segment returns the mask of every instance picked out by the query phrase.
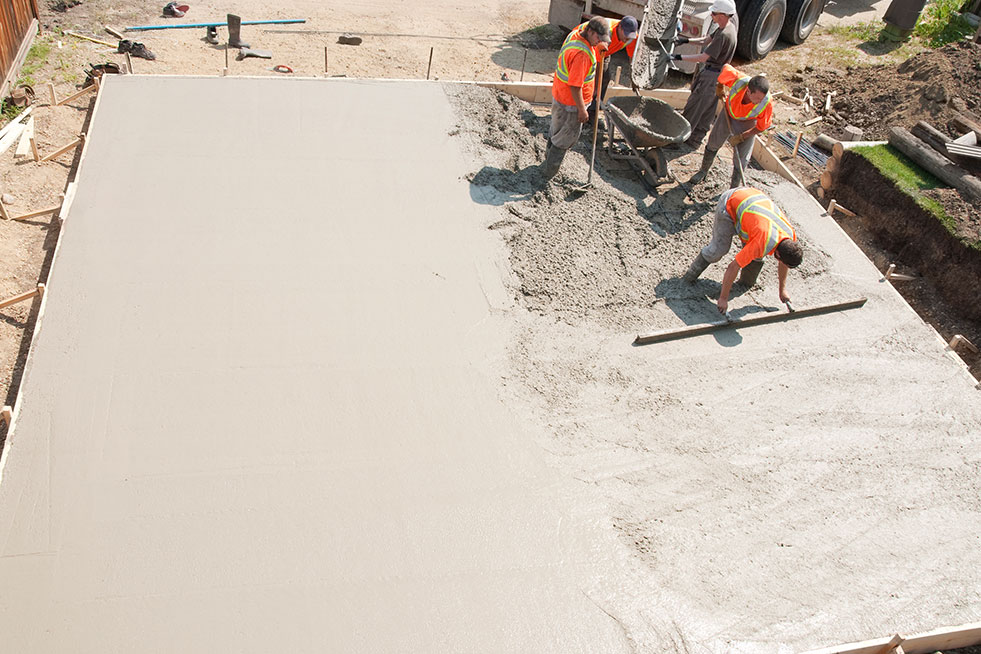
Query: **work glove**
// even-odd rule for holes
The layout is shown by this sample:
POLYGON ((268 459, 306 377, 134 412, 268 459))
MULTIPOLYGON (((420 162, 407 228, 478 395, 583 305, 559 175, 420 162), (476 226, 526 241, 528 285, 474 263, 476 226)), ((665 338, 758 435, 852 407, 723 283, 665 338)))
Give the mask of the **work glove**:
POLYGON ((738 146, 740 144, 746 140, 746 137, 742 133, 733 135, 728 139, 730 144, 734 147, 738 146))
POLYGON ((688 37, 682 36, 678 36, 673 40, 677 44, 685 44, 689 43, 690 39, 688 37))
POLYGON ((721 100, 725 100, 726 96, 725 90, 725 86, 721 84, 717 83, 716 88, 716 94, 717 98, 721 100))
POLYGON ((669 53, 668 58, 673 61, 681 61, 682 59, 682 55, 678 54, 670 54, 669 53))

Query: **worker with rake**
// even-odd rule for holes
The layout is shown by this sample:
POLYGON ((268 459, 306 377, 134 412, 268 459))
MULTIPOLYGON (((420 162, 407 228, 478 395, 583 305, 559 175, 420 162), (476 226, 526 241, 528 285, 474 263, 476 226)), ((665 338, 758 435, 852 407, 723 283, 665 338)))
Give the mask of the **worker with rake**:
POLYGON ((578 140, 584 123, 588 120, 588 106, 594 95, 597 61, 603 54, 605 47, 611 40, 608 23, 604 17, 595 16, 584 25, 572 31, 566 39, 559 53, 552 88, 553 97, 549 138, 541 171, 545 179, 551 179, 558 171, 566 153, 578 140))
POLYGON ((754 285, 763 266, 765 256, 772 254, 778 262, 779 301, 790 304, 790 297, 785 289, 788 270, 799 266, 803 258, 803 250, 790 223, 782 211, 760 190, 748 187, 740 187, 724 192, 718 202, 714 218, 712 239, 699 253, 683 277, 686 282, 693 283, 710 264, 719 261, 730 250, 733 237, 737 235, 744 245, 724 273, 718 304, 719 312, 727 312, 729 295, 738 273, 740 284, 748 288, 754 285))
POLYGON ((690 179, 690 183, 697 184, 704 180, 710 170, 718 151, 727 139, 734 149, 732 174, 730 189, 746 183, 744 172, 748 167, 756 135, 768 129, 772 122, 772 106, 768 79, 763 75, 750 77, 726 63, 719 75, 716 90, 718 97, 723 100, 723 110, 719 112, 708 138, 700 170, 690 179))

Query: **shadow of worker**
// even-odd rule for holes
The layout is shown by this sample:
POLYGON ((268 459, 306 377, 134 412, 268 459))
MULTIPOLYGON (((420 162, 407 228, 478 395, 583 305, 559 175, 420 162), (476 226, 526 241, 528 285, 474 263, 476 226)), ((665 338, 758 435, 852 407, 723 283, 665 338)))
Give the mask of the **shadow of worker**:
POLYGON ((470 196, 475 203, 487 205, 501 206, 510 202, 516 202, 530 199, 536 191, 540 189, 542 185, 539 165, 533 164, 523 169, 515 171, 486 166, 473 175, 470 181, 470 196))
MULTIPOLYGON (((755 305, 731 309, 728 313, 728 319, 719 312, 717 302, 721 289, 721 284, 715 280, 700 278, 693 284, 686 283, 680 276, 662 279, 655 287, 656 296, 664 300, 665 305, 678 317, 685 326, 671 330, 679 332, 678 337, 669 340, 680 340, 685 338, 683 331, 685 327, 714 326, 718 328, 712 334, 718 344, 724 347, 734 347, 740 345, 744 339, 738 331, 738 325, 729 326, 730 323, 756 313, 769 312, 770 309, 755 305)), ((730 296, 730 300, 746 293, 749 289, 740 284, 734 284, 730 296)))

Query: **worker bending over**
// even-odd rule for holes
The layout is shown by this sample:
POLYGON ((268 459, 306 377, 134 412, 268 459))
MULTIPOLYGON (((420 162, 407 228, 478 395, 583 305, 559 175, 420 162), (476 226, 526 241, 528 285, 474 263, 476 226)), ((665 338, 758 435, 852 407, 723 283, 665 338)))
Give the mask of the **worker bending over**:
POLYGON ((699 54, 672 54, 671 59, 702 64, 701 69, 694 78, 690 94, 682 113, 691 126, 693 132, 685 143, 694 149, 698 148, 712 124, 717 112, 718 99, 716 93, 716 86, 722 67, 730 62, 735 51, 737 40, 736 6, 733 0, 716 0, 710 7, 711 19, 717 28, 709 35, 694 39, 681 36, 675 37, 675 42, 679 44, 690 43, 698 45, 707 44, 699 54))
POLYGON ((771 253, 778 261, 779 299, 786 304, 791 301, 786 289, 787 270, 799 266, 803 258, 803 250, 797 240, 795 231, 781 210, 760 190, 748 186, 727 190, 720 198, 715 213, 711 242, 701 250, 683 277, 686 282, 693 283, 710 264, 719 261, 730 249, 733 236, 738 236, 743 243, 742 248, 727 268, 724 274, 718 304, 719 312, 726 313, 731 288, 741 270, 739 283, 749 288, 755 284, 763 265, 763 258, 771 253))
POLYGON ((588 120, 587 107, 594 96, 596 62, 611 39, 606 19, 598 16, 569 33, 559 53, 552 88, 552 100, 550 131, 542 171, 544 177, 549 180, 557 173, 567 150, 573 146, 579 138, 583 124, 588 120))
POLYGON ((724 101, 724 107, 716 119, 708 138, 700 170, 689 180, 694 185, 704 180, 712 165, 718 151, 727 139, 734 148, 733 169, 730 188, 745 184, 744 172, 748 167, 756 135, 769 128, 772 122, 772 107, 768 79, 762 75, 750 77, 726 63, 719 74, 717 88, 718 97, 724 101))

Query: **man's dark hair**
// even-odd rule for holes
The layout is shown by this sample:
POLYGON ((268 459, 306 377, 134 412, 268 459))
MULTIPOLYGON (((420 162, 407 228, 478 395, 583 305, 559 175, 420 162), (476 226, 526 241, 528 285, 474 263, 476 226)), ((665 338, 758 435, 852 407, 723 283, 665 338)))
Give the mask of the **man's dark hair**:
POLYGON ((764 93, 768 93, 770 87, 768 79, 763 75, 758 75, 751 78, 748 84, 749 90, 755 92, 759 91, 764 93))
POLYGON ((796 268, 801 264, 803 257, 803 249, 798 241, 787 238, 781 241, 776 248, 779 255, 779 260, 791 268, 796 268))

